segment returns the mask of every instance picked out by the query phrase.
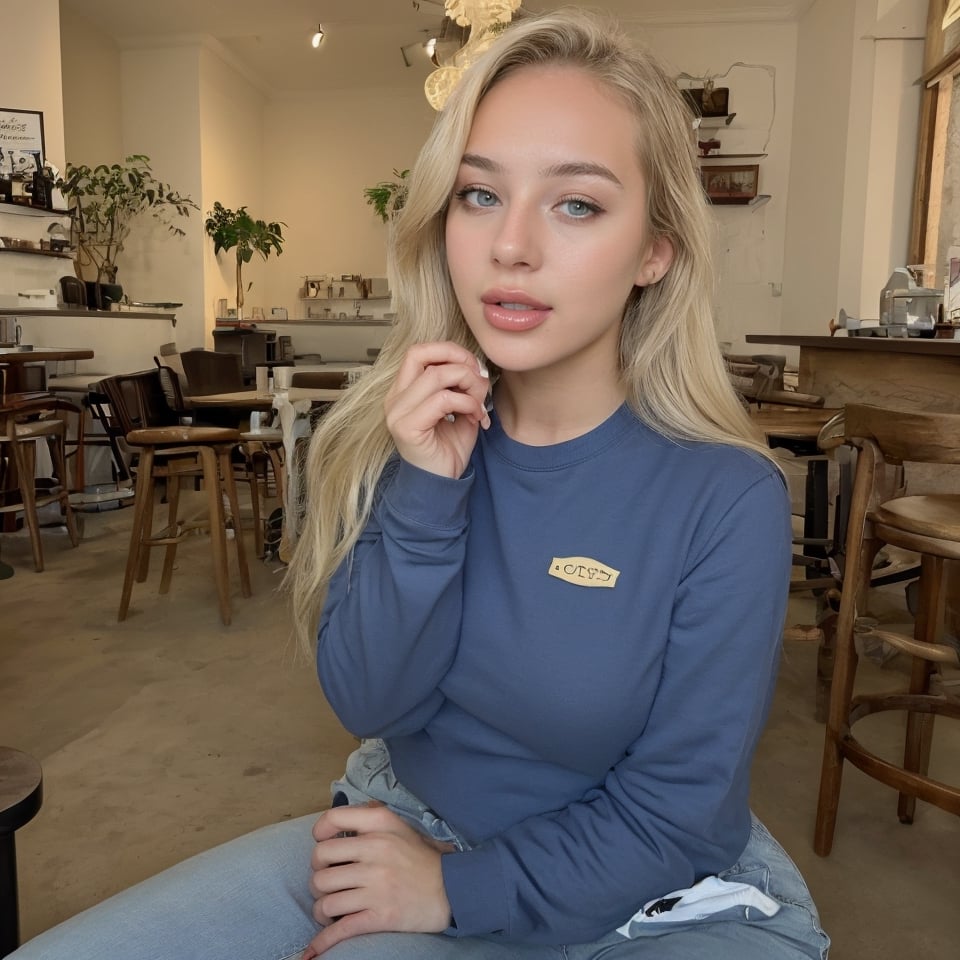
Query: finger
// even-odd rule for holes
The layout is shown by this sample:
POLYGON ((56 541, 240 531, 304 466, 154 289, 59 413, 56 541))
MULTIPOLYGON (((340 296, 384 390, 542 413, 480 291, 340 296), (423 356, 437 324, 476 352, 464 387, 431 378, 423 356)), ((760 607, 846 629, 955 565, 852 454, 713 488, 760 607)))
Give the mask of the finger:
POLYGON ((385 407, 385 417, 388 428, 395 438, 414 438, 425 433, 432 432, 438 423, 449 414, 467 416, 473 423, 481 423, 487 415, 484 405, 486 394, 486 382, 460 365, 448 365, 441 368, 430 368, 405 391, 389 399, 385 407))
POLYGON ((416 344, 408 348, 400 367, 397 378, 401 388, 411 382, 429 366, 450 363, 459 363, 479 370, 480 364, 476 357, 464 347, 449 341, 416 344))
POLYGON ((369 913, 365 912, 342 916, 338 921, 327 926, 311 941, 305 952, 314 951, 308 955, 314 957, 321 955, 335 945, 343 940, 366 933, 378 932, 369 913))
POLYGON ((475 397, 481 406, 484 402, 489 386, 489 381, 480 374, 476 359, 471 356, 470 361, 466 363, 458 363, 452 362, 428 365, 414 378, 402 386, 397 382, 387 398, 387 406, 402 411, 414 408, 432 394, 444 389, 452 389, 475 397))
POLYGON ((334 807, 324 812, 313 827, 313 838, 319 842, 331 840, 347 830, 360 834, 386 829, 395 821, 404 822, 385 805, 380 804, 376 806, 364 804, 360 805, 334 807))

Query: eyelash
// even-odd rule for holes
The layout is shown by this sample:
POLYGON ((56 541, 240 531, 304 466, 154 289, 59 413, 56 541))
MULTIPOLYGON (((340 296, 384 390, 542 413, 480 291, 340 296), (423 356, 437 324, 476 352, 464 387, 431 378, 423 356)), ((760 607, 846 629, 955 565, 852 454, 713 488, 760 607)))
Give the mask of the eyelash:
MULTIPOLYGON (((588 211, 588 215, 582 216, 575 216, 569 213, 563 214, 572 220, 586 220, 604 212, 603 208, 598 204, 579 195, 574 195, 562 198, 556 205, 561 207, 570 204, 580 204, 588 211)), ((489 209, 477 204, 467 202, 467 198, 473 193, 483 193, 499 200, 496 193, 488 188, 477 185, 468 185, 456 191, 454 195, 455 199, 474 209, 489 209)))

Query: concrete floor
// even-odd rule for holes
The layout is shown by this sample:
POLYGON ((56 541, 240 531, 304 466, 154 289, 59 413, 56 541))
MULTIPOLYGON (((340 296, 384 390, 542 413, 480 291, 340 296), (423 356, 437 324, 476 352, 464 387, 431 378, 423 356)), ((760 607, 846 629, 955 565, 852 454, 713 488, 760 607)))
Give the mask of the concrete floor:
MULTIPOLYGON (((264 824, 321 809, 354 741, 343 731, 322 698, 310 663, 299 658, 291 643, 286 599, 278 591, 282 573, 277 564, 252 563, 254 597, 244 600, 235 591, 233 626, 219 623, 205 539, 184 545, 169 597, 157 596, 158 563, 146 584, 135 586, 130 617, 123 625, 115 622, 132 510, 87 514, 82 545, 74 551, 60 529, 45 531, 46 573, 33 573, 28 540, 22 534, 0 536, 0 557, 17 568, 15 577, 0 583, 0 742, 29 752, 44 765, 45 801, 38 817, 18 833, 22 934, 25 939, 122 888, 196 852, 264 824)), ((823 731, 813 718, 815 645, 795 643, 785 647, 777 697, 755 767, 753 806, 802 869, 817 900, 836 958, 953 960, 960 952, 960 819, 922 804, 912 827, 898 824, 894 793, 847 766, 835 846, 828 860, 814 856, 811 840, 823 731)), ((960 782, 960 729, 940 722, 932 765, 941 778, 960 782)), ((868 683, 884 685, 902 678, 902 665, 894 661, 882 669, 868 662, 862 672, 868 683)), ((892 742, 901 722, 891 716, 870 719, 878 737, 892 742)), ((791 622, 811 620, 808 601, 793 601, 791 622)))

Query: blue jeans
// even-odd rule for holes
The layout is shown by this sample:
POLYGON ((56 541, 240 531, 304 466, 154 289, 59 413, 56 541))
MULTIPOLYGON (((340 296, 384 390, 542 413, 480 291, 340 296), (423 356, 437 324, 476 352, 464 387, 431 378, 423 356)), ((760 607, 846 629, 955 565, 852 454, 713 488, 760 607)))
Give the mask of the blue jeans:
MULTIPOLYGON (((307 887, 315 814, 267 827, 192 858, 113 897, 29 941, 11 956, 16 960, 278 960, 297 957, 319 928, 312 917, 313 899, 307 887)), ((826 958, 829 941, 821 929, 813 902, 796 867, 759 821, 754 820, 750 840, 739 861, 721 878, 755 885, 783 906, 773 917, 750 921, 727 917, 680 923, 647 923, 632 940, 614 931, 597 942, 564 946, 525 945, 478 938, 453 939, 442 934, 381 934, 362 936, 340 943, 324 955, 331 960, 603 960, 793 960, 826 958)), ((350 803, 376 798, 433 837, 464 847, 461 837, 396 781, 382 742, 366 741, 349 759, 344 777, 333 784, 334 796, 341 792, 350 803)))

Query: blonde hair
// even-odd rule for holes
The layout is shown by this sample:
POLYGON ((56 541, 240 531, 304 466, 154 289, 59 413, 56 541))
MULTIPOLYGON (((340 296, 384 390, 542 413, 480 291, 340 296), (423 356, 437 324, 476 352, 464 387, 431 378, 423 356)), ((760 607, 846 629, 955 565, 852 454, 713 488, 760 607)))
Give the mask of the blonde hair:
POLYGON ((293 594, 295 622, 302 644, 311 647, 331 576, 350 551, 370 515, 378 479, 395 448, 384 420, 384 401, 408 347, 419 342, 451 340, 479 352, 454 295, 446 263, 444 229, 447 206, 477 106, 491 87, 511 72, 530 66, 571 66, 586 71, 621 99, 637 117, 637 153, 648 187, 649 233, 671 241, 675 259, 662 279, 648 287, 634 289, 625 307, 620 340, 620 363, 629 405, 650 427, 671 438, 737 445, 770 456, 731 387, 718 349, 711 306, 712 278, 709 218, 694 159, 690 114, 673 81, 650 53, 637 47, 607 19, 572 8, 515 21, 465 74, 436 121, 412 171, 407 202, 394 223, 390 256, 397 320, 374 368, 326 413, 312 439, 306 464, 307 514, 287 578, 293 594))

